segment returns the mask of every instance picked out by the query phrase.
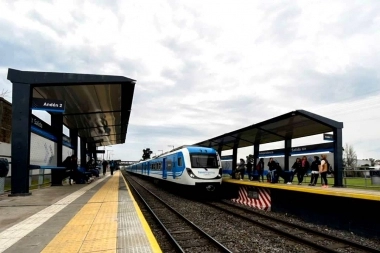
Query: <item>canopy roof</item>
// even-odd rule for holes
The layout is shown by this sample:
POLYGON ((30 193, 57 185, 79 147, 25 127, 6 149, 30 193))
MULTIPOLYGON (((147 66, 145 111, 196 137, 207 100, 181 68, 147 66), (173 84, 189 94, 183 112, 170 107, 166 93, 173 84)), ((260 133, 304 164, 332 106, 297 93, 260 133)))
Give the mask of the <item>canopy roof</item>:
POLYGON ((86 138, 86 142, 99 146, 104 146, 124 143, 126 138, 127 128, 131 111, 134 90, 136 81, 132 79, 120 76, 79 74, 23 71, 9 69, 8 74, 8 80, 18 84, 28 83, 32 85, 33 91, 33 98, 38 98, 62 100, 66 102, 63 117, 64 124, 70 129, 78 129, 78 136, 86 138))
POLYGON ((315 135, 330 132, 336 129, 342 129, 344 124, 304 110, 296 110, 280 116, 237 130, 194 144, 197 145, 211 147, 218 150, 221 146, 222 150, 229 150, 233 148, 234 144, 236 144, 238 148, 242 148, 256 144, 262 144, 280 141, 287 139, 293 139, 315 135))

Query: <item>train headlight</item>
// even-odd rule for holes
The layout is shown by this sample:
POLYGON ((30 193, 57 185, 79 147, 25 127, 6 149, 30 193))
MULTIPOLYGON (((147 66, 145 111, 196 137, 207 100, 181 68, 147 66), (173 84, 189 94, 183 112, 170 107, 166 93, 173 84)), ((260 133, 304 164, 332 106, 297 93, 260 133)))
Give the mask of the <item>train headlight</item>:
POLYGON ((188 174, 191 178, 195 178, 195 176, 191 169, 190 168, 186 168, 186 170, 188 174))
POLYGON ((219 178, 223 177, 222 176, 222 169, 219 169, 219 172, 217 176, 219 178))

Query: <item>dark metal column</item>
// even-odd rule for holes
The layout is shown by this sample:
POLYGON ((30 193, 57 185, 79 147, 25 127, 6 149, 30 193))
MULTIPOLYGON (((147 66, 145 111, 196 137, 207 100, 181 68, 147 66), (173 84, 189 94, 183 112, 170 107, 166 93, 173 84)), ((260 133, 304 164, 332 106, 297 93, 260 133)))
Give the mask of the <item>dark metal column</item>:
POLYGON ((221 158, 222 156, 222 152, 223 146, 221 145, 219 145, 218 149, 218 153, 221 158))
POLYGON ((233 153, 232 157, 233 155, 232 164, 232 170, 236 169, 237 163, 237 155, 238 143, 235 143, 233 147, 233 153))
POLYGON ((334 144, 334 187, 343 187, 343 160, 342 139, 342 129, 335 129, 333 130, 334 144))
POLYGON ((87 138, 82 138, 81 136, 80 141, 80 159, 81 161, 80 166, 85 167, 86 163, 87 149, 86 144, 87 146, 86 139, 87 138))
POLYGON ((253 169, 256 169, 256 166, 258 162, 259 152, 260 144, 255 144, 254 147, 254 160, 253 169))
POLYGON ((71 144, 73 147, 73 154, 77 156, 78 156, 78 130, 76 129, 70 129, 70 132, 71 144))
MULTIPOLYGON (((60 167, 62 166, 62 161, 63 163, 62 156, 62 147, 63 127, 63 115, 61 114, 51 114, 51 126, 53 127, 54 131, 54 135, 56 136, 57 140, 56 144, 57 146, 57 150, 56 148, 57 153, 55 154, 57 161, 57 166, 60 167)), ((65 170, 57 170, 53 169, 51 172, 51 177, 52 175, 51 182, 51 186, 62 186, 62 183, 63 175, 65 172, 65 170)))
POLYGON ((32 89, 30 84, 20 83, 13 83, 12 88, 12 127, 11 150, 12 161, 11 176, 11 193, 7 196, 23 196, 32 195, 29 192, 29 170, 30 158, 31 114, 32 89))
POLYGON ((284 170, 286 171, 289 171, 289 156, 291 155, 292 141, 291 139, 285 139, 285 153, 284 164, 285 162, 284 166, 284 170))

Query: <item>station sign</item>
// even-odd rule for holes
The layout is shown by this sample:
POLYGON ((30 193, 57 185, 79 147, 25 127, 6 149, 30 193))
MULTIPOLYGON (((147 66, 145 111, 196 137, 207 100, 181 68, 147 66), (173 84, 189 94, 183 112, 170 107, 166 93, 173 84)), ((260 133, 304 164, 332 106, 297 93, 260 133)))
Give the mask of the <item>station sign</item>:
POLYGON ((334 141, 334 139, 333 134, 323 134, 323 139, 326 141, 334 141))
MULTIPOLYGON (((293 147, 290 149, 291 155, 294 155, 306 153, 327 152, 333 152, 334 150, 334 143, 330 142, 328 143, 316 144, 303 146, 293 147)), ((281 156, 285 155, 285 149, 275 149, 273 150, 260 151, 259 153, 259 157, 281 156)))
POLYGON ((41 110, 53 112, 62 113, 65 111, 65 101, 59 100, 45 99, 37 98, 33 98, 32 103, 32 109, 35 110, 41 110))
POLYGON ((285 149, 275 149, 273 150, 260 151, 259 153, 259 156, 280 156, 285 154, 285 149))
POLYGON ((48 132, 53 133, 53 128, 48 124, 34 115, 32 113, 31 116, 31 126, 33 126, 48 132))

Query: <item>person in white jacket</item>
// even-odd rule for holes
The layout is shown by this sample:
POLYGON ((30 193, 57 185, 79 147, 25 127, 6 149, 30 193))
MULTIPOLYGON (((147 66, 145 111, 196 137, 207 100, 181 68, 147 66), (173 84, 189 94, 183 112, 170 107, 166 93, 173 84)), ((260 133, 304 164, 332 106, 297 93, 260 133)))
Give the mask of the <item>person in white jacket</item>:
POLYGON ((319 173, 321 174, 322 182, 322 187, 324 188, 328 188, 327 174, 328 168, 329 165, 325 154, 322 154, 321 157, 321 164, 319 166, 319 173))

